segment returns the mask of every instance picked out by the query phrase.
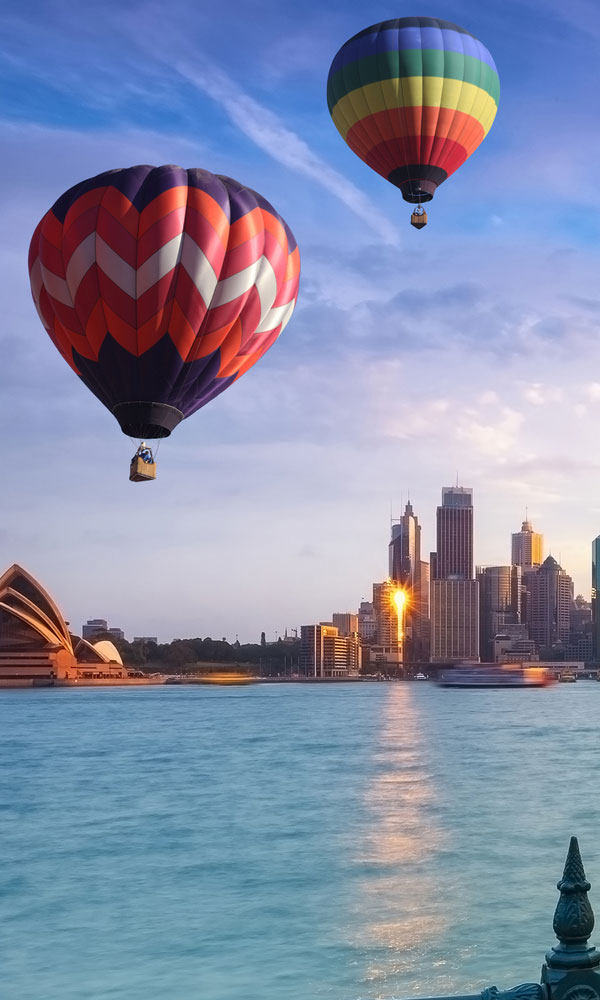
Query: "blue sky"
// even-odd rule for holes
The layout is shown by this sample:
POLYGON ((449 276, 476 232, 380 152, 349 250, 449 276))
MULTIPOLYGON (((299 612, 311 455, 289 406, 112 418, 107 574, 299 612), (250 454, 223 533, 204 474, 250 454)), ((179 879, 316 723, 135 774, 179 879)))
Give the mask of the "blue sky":
POLYGON ((408 492, 423 523, 425 551, 434 546, 434 516, 443 486, 459 480, 475 489, 477 563, 504 563, 526 509, 581 591, 589 597, 590 541, 600 530, 600 461, 596 450, 600 416, 598 118, 596 86, 600 14, 593 0, 501 0, 398 4, 342 2, 193 4, 173 0, 169 3, 5 3, 0 21, 1 177, 0 288, 6 319, 0 331, 0 399, 2 474, 0 563, 22 562, 54 592, 75 629, 88 617, 103 616, 132 634, 227 636, 250 640, 353 608, 385 574, 391 500, 397 513, 408 492), (234 177, 263 193, 289 222, 303 253, 300 298, 292 322, 258 366, 161 444, 157 483, 137 486, 127 482, 130 441, 62 361, 40 325, 30 297, 26 260, 30 236, 39 218, 66 187, 101 170, 142 162, 199 166, 234 177), (325 87, 330 60, 346 38, 376 20, 422 13, 455 21, 482 39, 495 57, 501 80, 500 112, 483 146, 436 193, 427 230, 414 232, 399 192, 367 168, 342 142, 326 110, 325 87))

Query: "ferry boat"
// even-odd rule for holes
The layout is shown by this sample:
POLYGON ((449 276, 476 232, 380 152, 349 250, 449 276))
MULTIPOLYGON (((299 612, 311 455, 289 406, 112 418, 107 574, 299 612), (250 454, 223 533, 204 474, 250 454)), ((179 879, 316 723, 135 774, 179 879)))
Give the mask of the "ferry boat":
POLYGON ((438 685, 442 687, 465 688, 490 688, 543 687, 548 686, 552 681, 545 669, 508 665, 492 665, 460 664, 444 672, 438 677, 438 685))
POLYGON ((577 681, 577 676, 575 672, 571 670, 566 670, 558 673, 558 681, 562 683, 573 683, 577 681))

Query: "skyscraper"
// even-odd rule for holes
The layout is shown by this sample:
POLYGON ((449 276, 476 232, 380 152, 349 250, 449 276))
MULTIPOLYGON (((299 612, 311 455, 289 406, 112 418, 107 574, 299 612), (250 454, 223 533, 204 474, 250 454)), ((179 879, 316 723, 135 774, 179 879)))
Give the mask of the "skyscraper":
POLYGON ((397 584, 390 580, 373 584, 373 606, 377 624, 376 638, 378 645, 389 646, 397 644, 398 622, 397 609, 393 597, 397 584))
POLYGON ((406 589, 408 596, 405 615, 406 641, 404 653, 407 660, 418 660, 428 657, 429 610, 429 565, 421 559, 421 527, 409 500, 401 518, 392 523, 391 539, 389 545, 389 576, 395 585, 406 589))
POLYGON ((572 580, 552 556, 548 556, 539 568, 527 571, 524 575, 526 589, 528 593, 527 606, 527 622, 530 638, 535 641, 538 649, 552 647, 558 643, 567 644, 569 640, 571 611, 574 593, 572 580))
POLYGON ((437 536, 435 579, 452 579, 473 580, 473 506, 471 489, 457 486, 442 488, 442 505, 437 508, 436 522, 437 536))
POLYGON ((430 599, 431 605, 431 660, 437 662, 456 660, 479 660, 479 584, 473 577, 473 506, 471 489, 457 486, 444 488, 442 492, 442 505, 437 508, 436 524, 437 530, 437 550, 431 561, 430 599))
POLYGON ((502 632, 507 624, 520 624, 520 613, 522 582, 521 566, 491 566, 477 568, 477 578, 479 585, 480 615, 480 655, 482 660, 492 662, 494 653, 493 644, 494 636, 502 632))
POLYGON ((405 586, 413 587, 416 581, 417 569, 421 556, 421 527, 414 513, 411 503, 407 502, 404 513, 400 519, 392 524, 391 540, 389 544, 389 577, 405 586))
POLYGON ((512 548, 511 561, 513 565, 520 566, 524 572, 540 566, 543 560, 543 535, 533 531, 530 520, 525 520, 522 524, 521 532, 512 533, 512 548))

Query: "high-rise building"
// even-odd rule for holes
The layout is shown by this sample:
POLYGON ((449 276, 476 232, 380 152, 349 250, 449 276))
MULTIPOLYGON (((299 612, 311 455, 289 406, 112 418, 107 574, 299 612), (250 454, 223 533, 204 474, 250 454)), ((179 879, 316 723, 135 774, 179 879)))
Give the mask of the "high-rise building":
POLYGON ((301 637, 300 667, 307 676, 327 678, 355 675, 359 672, 361 663, 361 650, 358 636, 341 636, 333 624, 323 623, 301 626, 301 637))
POLYGON ((567 645, 569 641, 571 614, 573 599, 573 581, 552 556, 548 556, 539 568, 524 572, 525 587, 527 592, 527 624, 530 638, 535 641, 538 650, 554 646, 558 643, 567 645))
POLYGON ((395 588, 400 587, 406 590, 407 596, 405 615, 405 625, 406 641, 404 653, 405 659, 414 661, 428 658, 429 642, 429 565, 421 559, 421 527, 410 502, 407 502, 404 513, 400 519, 392 523, 391 538, 389 545, 389 576, 395 588))
POLYGON ((442 488, 442 505, 438 507, 436 516, 437 542, 434 579, 453 579, 473 580, 473 506, 471 489, 457 486, 442 488))
POLYGON ((404 513, 401 518, 392 523, 391 538, 389 545, 389 577, 404 586, 412 588, 416 582, 417 569, 421 556, 421 527, 414 513, 411 503, 407 502, 404 513))
POLYGON ((594 539, 592 546, 592 603, 593 639, 593 658, 595 662, 600 662, 600 535, 594 539))
POLYGON ((373 583, 373 606, 377 624, 376 633, 376 641, 378 645, 389 646, 397 642, 398 628, 398 613, 393 596, 398 585, 391 580, 387 580, 381 583, 373 583))
POLYGON ((521 566, 523 572, 527 571, 540 566, 543 560, 543 535, 533 531, 530 520, 525 520, 522 524, 521 531, 512 534, 512 551, 511 560, 513 565, 521 566))
POLYGON ((430 601, 431 637, 430 649, 432 662, 479 659, 479 584, 473 577, 473 512, 472 489, 457 486, 442 488, 442 505, 437 508, 436 520, 437 536, 437 550, 431 557, 430 601))
POLYGON ((522 583, 522 572, 520 566, 489 566, 477 568, 477 579, 479 583, 480 631, 480 657, 485 662, 493 661, 494 652, 493 642, 496 635, 504 631, 506 625, 520 623, 520 614, 522 583))
POLYGON ((348 636, 358 634, 358 614, 354 613, 334 613, 332 616, 332 623, 338 630, 340 636, 348 636))
POLYGON ((448 579, 431 581, 431 662, 474 661, 479 660, 479 616, 478 612, 479 600, 479 586, 477 580, 448 579))

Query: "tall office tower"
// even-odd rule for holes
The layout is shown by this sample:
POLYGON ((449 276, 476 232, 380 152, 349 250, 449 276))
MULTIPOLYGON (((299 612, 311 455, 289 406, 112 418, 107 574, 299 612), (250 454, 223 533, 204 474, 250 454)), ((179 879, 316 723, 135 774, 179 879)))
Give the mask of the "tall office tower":
POLYGON ((522 571, 520 566, 491 566, 477 568, 477 579, 479 583, 480 617, 480 658, 487 663, 494 660, 494 636, 503 632, 508 624, 520 624, 520 615, 522 580, 522 571))
POLYGON ((557 643, 567 644, 569 640, 571 611, 574 593, 572 579, 559 565, 552 556, 548 556, 539 568, 529 570, 524 573, 525 586, 527 591, 527 622, 530 638, 534 640, 538 649, 551 647, 557 643))
POLYGON ((522 524, 521 532, 512 533, 512 551, 511 560, 513 565, 521 566, 524 572, 540 566, 543 560, 543 535, 533 531, 530 520, 525 520, 522 524))
POLYGON ((600 662, 600 535, 594 539, 592 546, 592 610, 593 632, 593 658, 595 662, 600 662))
POLYGON ((389 576, 392 581, 407 590, 407 601, 405 613, 405 634, 406 640, 404 654, 406 659, 414 661, 429 658, 429 565, 421 559, 421 526, 409 501, 401 518, 392 525, 391 540, 389 544, 389 576))
POLYGON ((479 586, 476 580, 449 579, 431 581, 431 662, 479 661, 479 586))
POLYGON ((436 522, 437 530, 437 551, 432 554, 430 592, 431 645, 431 661, 479 660, 479 582, 473 579, 473 506, 471 489, 457 486, 442 488, 442 505, 437 508, 436 522))
POLYGON ((417 568, 421 558, 421 527, 414 513, 411 503, 407 502, 404 513, 401 518, 392 524, 392 533, 389 545, 389 577, 405 586, 414 587, 416 580, 417 568))
POLYGON ((338 630, 340 636, 348 636, 358 634, 358 614, 354 613, 334 613, 332 616, 332 623, 338 630))
POLYGON ((376 630, 376 641, 378 645, 385 646, 395 645, 398 640, 398 612, 393 596, 397 586, 393 581, 389 580, 380 583, 373 583, 373 605, 377 625, 376 630))
POLYGON ((436 522, 437 530, 437 540, 435 574, 432 578, 442 580, 451 578, 465 580, 473 580, 473 506, 471 488, 457 487, 442 488, 442 505, 437 508, 436 522))
POLYGON ((359 607, 358 616, 358 632, 361 645, 366 646, 377 642, 377 619, 375 613, 373 602, 362 601, 359 607))

